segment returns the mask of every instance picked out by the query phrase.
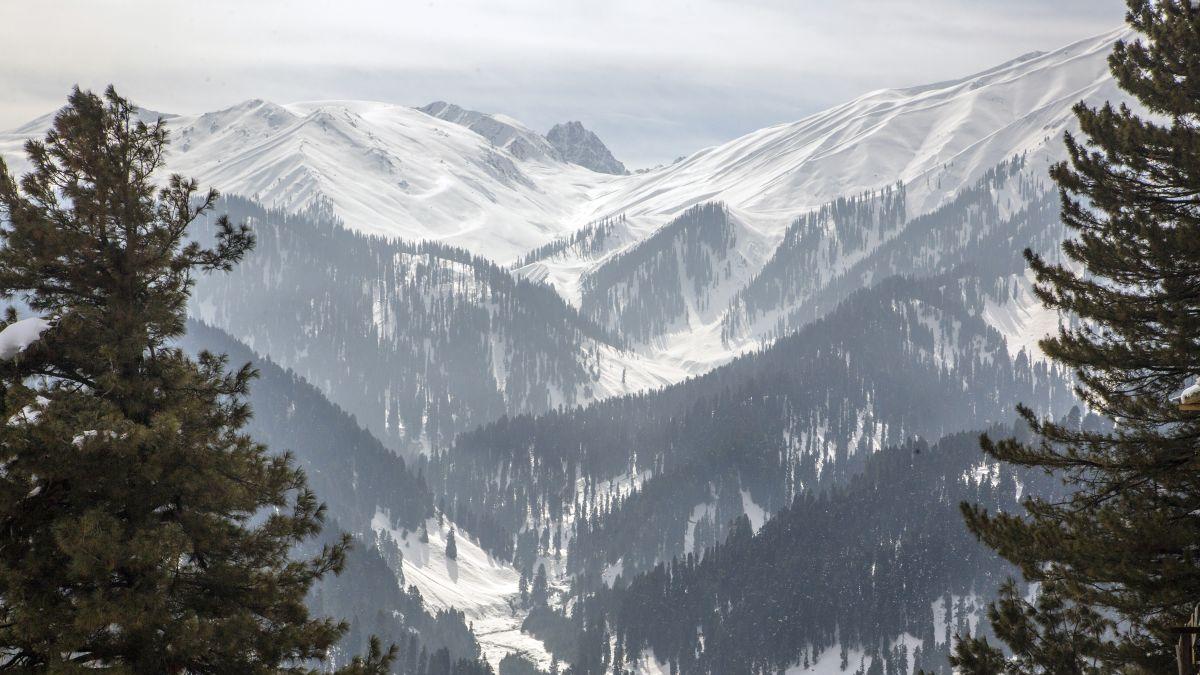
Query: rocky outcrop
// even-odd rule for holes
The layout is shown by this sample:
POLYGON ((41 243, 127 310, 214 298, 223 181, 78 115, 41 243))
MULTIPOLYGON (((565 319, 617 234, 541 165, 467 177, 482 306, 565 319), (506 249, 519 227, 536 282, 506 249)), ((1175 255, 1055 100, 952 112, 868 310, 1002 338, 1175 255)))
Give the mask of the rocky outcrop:
POLYGON ((579 121, 571 121, 556 125, 547 133, 546 138, 566 161, 585 167, 597 172, 620 175, 628 173, 624 165, 616 159, 596 134, 587 129, 579 121))

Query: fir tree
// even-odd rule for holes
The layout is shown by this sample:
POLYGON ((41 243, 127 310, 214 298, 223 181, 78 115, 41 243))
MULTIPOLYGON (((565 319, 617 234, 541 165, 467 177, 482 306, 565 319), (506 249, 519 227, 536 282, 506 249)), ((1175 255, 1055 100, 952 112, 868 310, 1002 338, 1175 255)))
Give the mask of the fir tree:
MULTIPOLYGON (((1109 63, 1119 85, 1136 97, 1152 117, 1144 117, 1125 107, 1076 105, 1075 111, 1085 142, 1066 135, 1069 160, 1051 171, 1062 192, 1062 219, 1075 235, 1062 245, 1070 264, 1057 264, 1025 252, 1037 276, 1036 293, 1047 307, 1080 317, 1081 322, 1040 343, 1047 356, 1076 370, 1079 395, 1088 408, 1112 421, 1114 431, 1040 421, 1026 408, 1022 414, 1041 438, 1038 444, 983 439, 984 451, 995 459, 1054 472, 1075 492, 1064 502, 1030 497, 1024 514, 991 514, 979 507, 963 505, 968 525, 986 544, 1017 565, 1028 580, 1042 582, 1050 598, 1025 607, 1012 585, 991 611, 997 633, 1026 659, 1005 668, 1019 672, 1087 672, 1096 659, 1104 672, 1166 672, 1175 670, 1172 626, 1180 625, 1200 597, 1200 569, 1194 556, 1200 532, 1200 453, 1200 414, 1181 411, 1171 397, 1200 372, 1200 154, 1200 8, 1185 0, 1129 0, 1128 22, 1142 37, 1115 45, 1109 63), (1102 615, 1116 619, 1102 640, 1094 636, 1102 615), (1029 647, 1069 638, 1074 644, 1037 652, 1029 647), (1085 630, 1061 630, 1063 621, 1080 623, 1085 630)), ((981 639, 960 643, 954 661, 978 665, 997 653, 981 639)))
MULTIPOLYGON (((325 657, 346 630, 345 623, 310 617, 303 600, 315 580, 342 567, 348 539, 327 547, 310 560, 288 560, 289 550, 321 531, 325 511, 288 455, 273 455, 239 431, 251 415, 244 398, 255 372, 249 365, 227 373, 225 357, 205 353, 194 362, 172 344, 184 331, 186 302, 195 274, 231 269, 255 243, 248 229, 220 218, 211 248, 187 240, 188 225, 211 208, 217 193, 198 194, 196 182, 170 175, 158 189, 152 176, 161 168, 168 137, 163 122, 142 123, 133 106, 109 88, 104 97, 75 89, 44 140, 25 145, 33 170, 18 183, 0 161, 0 294, 51 320, 51 326, 15 358, 0 363, 0 390, 5 418, 18 421, 0 428, 0 651, 5 667, 31 671, 107 668, 123 672, 274 673, 325 657)), ((367 658, 354 661, 349 673, 383 672, 394 652, 383 653, 376 640, 367 658)))
POLYGON ((455 532, 453 528, 451 528, 448 533, 445 549, 445 555, 448 560, 457 560, 457 548, 455 538, 455 532))
POLYGON ((535 607, 540 607, 546 605, 548 598, 548 584, 547 575, 544 563, 539 564, 535 574, 530 593, 530 602, 535 607))
POLYGON ((1022 599, 1015 584, 1011 580, 1001 588, 1000 599, 989 608, 988 619, 996 633, 1009 647, 1012 653, 1010 658, 991 646, 984 637, 960 641, 951 661, 963 675, 984 675, 1007 672, 1020 673, 1041 672, 1065 675, 1098 675, 1104 672, 1094 655, 1098 652, 1104 634, 1112 624, 1086 606, 1067 602, 1056 588, 1042 588, 1033 604, 1022 599))

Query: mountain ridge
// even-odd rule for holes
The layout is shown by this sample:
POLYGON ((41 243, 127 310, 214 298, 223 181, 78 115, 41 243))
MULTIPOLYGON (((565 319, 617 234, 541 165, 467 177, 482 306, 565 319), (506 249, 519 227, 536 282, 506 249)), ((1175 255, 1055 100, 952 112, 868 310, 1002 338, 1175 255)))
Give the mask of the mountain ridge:
MULTIPOLYGON (((166 117, 177 144, 168 160, 168 168, 278 208, 297 211, 324 201, 353 229, 395 237, 442 241, 508 264, 526 252, 599 219, 624 214, 640 239, 697 203, 720 200, 764 226, 782 230, 791 219, 832 200, 901 181, 908 185, 911 214, 927 213, 1000 160, 1019 152, 1039 152, 1070 123, 1069 106, 1079 99, 1124 99, 1108 74, 1105 57, 1112 42, 1129 34, 1124 28, 1043 53, 1028 54, 964 78, 914 87, 878 90, 798 120, 770 126, 691 154, 676 164, 625 177, 598 173, 539 152, 525 152, 542 138, 508 117, 457 110, 477 127, 482 119, 519 132, 520 150, 495 144, 466 126, 402 105, 361 101, 306 101, 282 105, 254 99, 211 113, 166 117)), ((49 115, 0 134, 0 153, 22 169, 21 144, 46 128, 49 115)))

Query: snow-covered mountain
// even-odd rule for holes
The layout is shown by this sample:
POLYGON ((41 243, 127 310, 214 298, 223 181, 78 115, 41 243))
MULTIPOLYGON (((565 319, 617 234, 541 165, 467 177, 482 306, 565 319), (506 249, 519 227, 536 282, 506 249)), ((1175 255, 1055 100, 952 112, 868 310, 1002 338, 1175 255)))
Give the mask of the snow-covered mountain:
MULTIPOLYGON (((1045 53, 1029 54, 973 76, 927 86, 876 91, 804 119, 763 129, 695 154, 671 166, 614 181, 591 206, 592 227, 564 237, 521 260, 516 274, 553 284, 568 301, 586 307, 585 290, 597 284, 590 277, 609 274, 610 261, 656 242, 655 233, 696 204, 721 203, 746 231, 759 233, 759 245, 770 249, 810 246, 807 252, 781 250, 741 260, 752 266, 710 288, 707 311, 660 333, 641 350, 688 372, 699 373, 815 317, 797 313, 798 296, 758 310, 752 321, 744 321, 745 289, 766 284, 761 276, 780 272, 769 267, 770 260, 805 280, 813 294, 832 283, 847 283, 841 276, 857 265, 861 267, 893 239, 905 236, 909 224, 957 201, 1008 162, 1019 157, 1021 178, 987 188, 1000 220, 1009 217, 1047 189, 1046 169, 1063 156, 1061 135, 1075 123, 1071 108, 1077 102, 1128 101, 1110 76, 1106 59, 1114 40, 1130 36, 1124 28, 1045 53), (898 190, 900 202, 883 218, 846 207, 847 203, 874 201, 898 190), (715 298, 736 298, 725 307, 712 307, 715 298), (806 238, 799 237, 800 226, 810 229, 806 238), (593 242, 596 233, 606 235, 602 243, 593 242), (605 231, 596 230, 596 223, 609 223, 605 231)), ((926 244, 926 267, 934 266, 942 252, 926 244)), ((645 292, 675 281, 642 279, 645 292)), ((882 277, 860 274, 856 282, 869 285, 882 277)), ((926 227, 922 231, 931 243, 940 231, 926 227)), ((974 236, 968 227, 959 229, 965 242, 974 236)), ((1044 327, 1045 316, 1025 323, 1044 327)), ((1018 332, 1009 313, 1006 328, 1018 332)), ((638 302, 628 291, 623 301, 638 302)), ((1028 345, 1035 340, 1014 333, 1028 345)))
POLYGON ((502 148, 520 160, 535 158, 543 160, 562 160, 558 150, 545 138, 515 120, 502 115, 485 113, 465 109, 457 105, 441 101, 437 101, 422 107, 418 110, 434 117, 466 127, 485 138, 496 147, 502 148))
MULTIPOLYGON (((1109 75, 1106 57, 1114 41, 1129 34, 1123 28, 1049 52, 1029 54, 972 76, 926 86, 876 91, 798 121, 769 127, 696 153, 672 165, 632 175, 608 175, 566 161, 562 149, 514 119, 439 102, 418 109, 384 103, 328 101, 276 104, 254 99, 217 112, 168 118, 175 140, 167 168, 273 207, 295 212, 320 203, 354 230, 411 240, 434 239, 514 267, 516 276, 550 284, 569 302, 600 321, 631 316, 631 307, 651 307, 650 295, 666 287, 688 289, 691 296, 650 333, 628 336, 640 355, 680 375, 700 373, 813 318, 801 304, 830 284, 851 284, 840 276, 856 266, 863 267, 892 240, 906 236, 908 225, 952 203, 1002 163, 1019 156, 1024 177, 1013 185, 1042 183, 1048 163, 1061 158, 1061 133, 1073 125, 1072 103, 1127 100, 1109 75), (669 237, 659 234, 692 207, 719 202, 737 233, 721 240, 730 250, 711 249, 706 278, 657 278, 628 261, 650 257, 669 237), (775 305, 745 308, 756 287, 771 287, 774 265, 819 264, 802 295, 784 291, 775 305), (884 220, 840 221, 839 200, 875 200, 887 190, 901 190, 903 210, 884 220), (811 231, 799 237, 802 222, 811 231)), ((20 165, 20 144, 48 126, 48 116, 0 136, 0 154, 20 165)), ((996 193, 1007 215, 1020 210, 1032 192, 996 193)), ((1022 313, 998 306, 993 313, 1029 345, 1012 323, 1022 313)), ((855 283, 873 283, 887 267, 857 276, 855 283)), ((608 326, 619 333, 626 328, 617 319, 608 326)))
MULTIPOLYGON (((169 168, 270 206, 296 210, 323 200, 353 229, 404 238, 440 240, 507 264, 528 250, 608 215, 625 214, 644 236, 695 204, 716 200, 780 231, 795 217, 835 199, 901 182, 907 185, 910 216, 933 210, 998 162, 1016 153, 1057 150, 1059 133, 1071 123, 1070 105, 1076 101, 1123 98, 1108 74, 1105 59, 1113 41, 1125 33, 1117 30, 1049 53, 1027 55, 968 78, 926 86, 876 91, 798 121, 769 127, 697 153, 676 164, 636 175, 614 176, 591 171, 550 154, 551 144, 515 120, 436 102, 421 110, 394 104, 357 101, 320 101, 285 104, 254 100, 202 115, 167 116, 174 140, 169 168)), ((0 136, 0 154, 20 167, 21 142, 41 134, 49 123, 48 115, 0 136)))
MULTIPOLYGON (((578 214, 612 178, 542 153, 524 151, 530 147, 519 133, 515 142, 499 144, 470 127, 405 106, 359 101, 317 101, 283 105, 252 99, 226 109, 195 116, 168 116, 173 142, 166 167, 229 193, 250 197, 267 206, 296 211, 324 202, 354 230, 411 240, 434 240, 468 249, 503 263, 587 220, 578 214)), ((0 136, 0 153, 19 170, 24 168, 21 146, 27 138, 42 136, 51 120, 48 115, 0 136)), ((488 121, 517 133, 519 123, 488 116, 473 125, 481 130, 488 121)))
POLYGON ((702 201, 721 201, 760 218, 785 222, 836 199, 900 183, 909 187, 908 206, 911 216, 931 211, 1001 161, 1013 155, 1050 150, 1057 155, 1062 131, 1074 121, 1070 106, 1079 101, 1126 100, 1108 71, 1107 57, 1115 40, 1129 36, 1128 29, 1120 29, 1046 53, 1032 53, 969 77, 920 87, 879 90, 794 122, 767 127, 715 147, 704 149, 677 163, 621 181, 596 206, 597 216, 620 212, 631 218, 667 219, 702 201))

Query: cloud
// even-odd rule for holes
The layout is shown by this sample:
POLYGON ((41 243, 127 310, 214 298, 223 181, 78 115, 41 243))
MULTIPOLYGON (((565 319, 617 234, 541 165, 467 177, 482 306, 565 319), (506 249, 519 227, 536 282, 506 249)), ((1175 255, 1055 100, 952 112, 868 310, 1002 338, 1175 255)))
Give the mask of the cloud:
POLYGON ((439 98, 482 110, 505 112, 541 130, 570 117, 596 129, 619 157, 635 166, 662 161, 773 122, 791 120, 871 89, 919 84, 969 74, 1034 49, 1048 49, 1115 27, 1123 16, 1121 0, 919 0, 818 2, 814 0, 543 0, 330 1, 322 0, 212 0, 206 3, 164 3, 145 0, 9 0, 0 9, 0 128, 12 127, 60 105, 72 83, 99 88, 110 82, 148 108, 184 112, 210 111, 253 96, 280 101, 334 98, 377 99, 417 105, 439 98))

